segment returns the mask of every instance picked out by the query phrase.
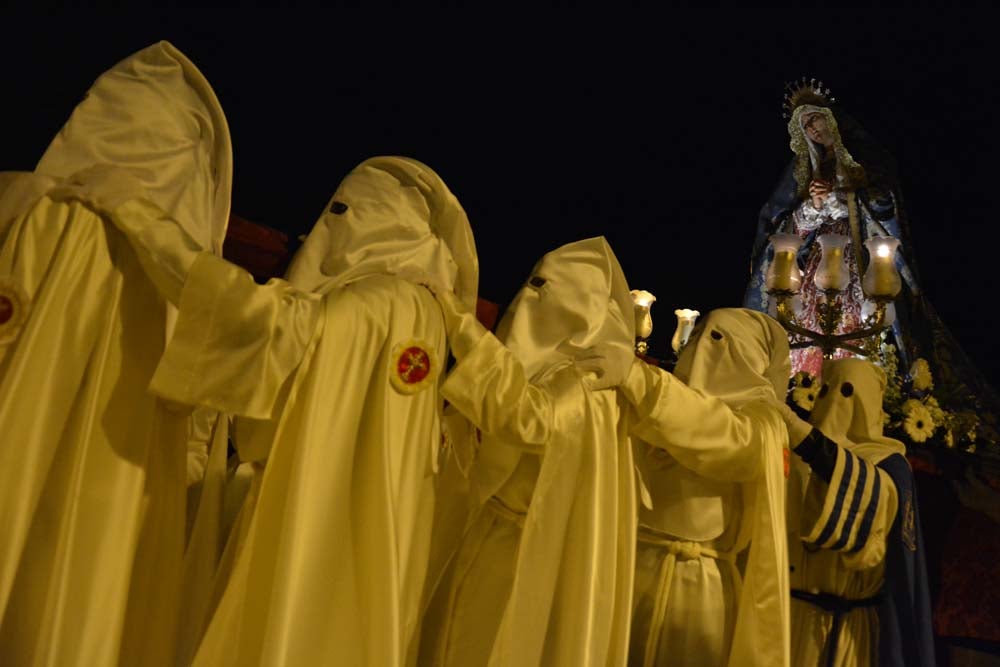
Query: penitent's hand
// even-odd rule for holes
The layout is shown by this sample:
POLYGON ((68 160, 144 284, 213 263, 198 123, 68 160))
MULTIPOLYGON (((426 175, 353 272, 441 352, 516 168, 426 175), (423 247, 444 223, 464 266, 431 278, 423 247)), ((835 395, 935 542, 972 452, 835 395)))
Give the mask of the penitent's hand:
POLYGON ((786 404, 782 403, 779 408, 789 433, 789 448, 794 449, 808 436, 812 429, 812 425, 803 420, 786 404))
POLYGON ((77 200, 88 204, 112 223, 127 238, 144 270, 166 300, 175 305, 179 305, 180 295, 191 267, 202 250, 180 226, 164 212, 147 200, 142 183, 127 171, 108 165, 97 165, 75 173, 47 195, 57 201, 77 200))
POLYGON ((656 381, 656 373, 661 372, 635 356, 624 380, 619 387, 622 396, 634 406, 639 407, 643 400, 652 389, 656 381))
POLYGON ((451 290, 430 288, 441 308, 447 334, 452 351, 456 358, 461 358, 488 332, 478 321, 475 315, 451 290))

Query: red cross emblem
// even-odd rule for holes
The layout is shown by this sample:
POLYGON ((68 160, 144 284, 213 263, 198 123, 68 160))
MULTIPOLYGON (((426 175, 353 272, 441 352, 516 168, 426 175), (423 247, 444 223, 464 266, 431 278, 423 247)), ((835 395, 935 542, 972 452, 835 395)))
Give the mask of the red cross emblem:
POLYGON ((0 294, 0 324, 5 324, 14 316, 14 305, 12 300, 6 296, 0 294))
POLYGON ((404 393, 413 393, 421 389, 428 384, 428 380, 436 376, 437 367, 429 347, 419 342, 411 341, 395 348, 393 357, 395 366, 393 374, 391 378, 395 387, 404 393))
POLYGON ((428 353, 421 348, 414 346, 404 350, 397 362, 397 370, 402 381, 406 384, 415 384, 425 379, 431 370, 431 362, 428 353))
POLYGON ((13 341, 26 319, 29 301, 22 288, 11 279, 0 275, 0 346, 13 341))

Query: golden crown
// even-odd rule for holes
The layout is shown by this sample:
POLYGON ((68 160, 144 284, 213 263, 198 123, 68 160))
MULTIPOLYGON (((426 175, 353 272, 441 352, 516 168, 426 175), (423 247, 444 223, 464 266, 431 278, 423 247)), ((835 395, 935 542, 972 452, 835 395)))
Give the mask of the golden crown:
POLYGON ((790 119, 796 107, 806 104, 827 107, 836 101, 829 88, 824 88, 823 82, 815 79, 803 77, 797 81, 786 82, 783 100, 783 118, 790 119))

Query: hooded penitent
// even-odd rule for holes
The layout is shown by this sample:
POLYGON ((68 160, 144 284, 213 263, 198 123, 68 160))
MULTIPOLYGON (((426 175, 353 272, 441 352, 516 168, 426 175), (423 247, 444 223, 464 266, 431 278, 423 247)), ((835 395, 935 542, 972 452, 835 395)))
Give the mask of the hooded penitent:
POLYGON ((146 199, 168 213, 201 248, 221 255, 229 216, 232 181, 232 149, 227 121, 211 86, 195 65, 169 42, 161 42, 126 59, 97 79, 37 164, 36 173, 65 179, 96 165, 109 165, 125 171, 140 182, 146 199))
POLYGON ((902 442, 883 436, 882 404, 886 378, 882 370, 866 360, 844 359, 825 363, 822 386, 809 421, 817 430, 796 450, 810 465, 795 457, 789 488, 789 537, 793 574, 792 656, 795 664, 817 664, 822 659, 837 665, 932 665, 934 661, 932 629, 919 515, 912 477, 902 442), (830 608, 840 608, 839 617, 831 623, 830 608), (827 444, 815 452, 817 436, 827 444))
POLYGON ((824 366, 823 383, 819 390, 816 403, 810 415, 810 422, 825 435, 855 454, 875 464, 894 454, 905 455, 905 447, 902 442, 883 435, 883 416, 882 401, 887 381, 884 370, 867 361, 854 359, 828 363, 824 366))
POLYGON ((412 282, 455 291, 466 305, 475 306, 478 284, 478 264, 474 241, 466 214, 455 197, 436 173, 416 160, 402 157, 374 157, 357 166, 341 183, 289 268, 287 280, 301 289, 322 294, 366 276, 380 274, 397 276, 412 282))
POLYGON ((673 376, 637 362, 622 389, 636 408, 638 420, 632 432, 644 441, 639 461, 651 499, 641 511, 636 579, 637 584, 630 656, 644 665, 722 663, 733 665, 787 665, 787 554, 785 545, 782 450, 788 439, 777 407, 787 385, 789 366, 787 337, 779 323, 758 312, 721 308, 702 318, 681 354, 673 376), (742 587, 733 583, 736 555, 749 545, 742 587))
MULTIPOLYGON (((534 268, 526 283, 514 298, 497 328, 497 337, 516 357, 529 381, 536 382, 569 365, 574 365, 589 375, 588 383, 594 388, 613 386, 623 379, 634 355, 634 319, 626 315, 633 307, 625 277, 612 250, 602 236, 565 245, 545 255, 534 268)), ((521 447, 504 445, 503 438, 483 434, 484 443, 494 442, 501 446, 483 446, 480 451, 481 462, 472 473, 472 480, 481 502, 493 495, 512 472, 523 451, 521 447)))
POLYGON ((441 310, 424 284, 459 289, 474 304, 478 264, 466 215, 439 177, 425 166, 407 158, 381 157, 367 160, 344 179, 289 273, 294 286, 280 280, 257 286, 247 273, 204 252, 193 261, 181 292, 178 325, 150 387, 161 396, 183 403, 206 405, 238 416, 236 445, 243 460, 267 462, 250 521, 236 530, 241 542, 230 577, 195 658, 195 665, 256 664, 404 664, 417 626, 434 503, 434 475, 441 438, 439 380, 447 349, 441 310))
POLYGON ((164 345, 167 307, 143 271, 130 243, 110 222, 117 217, 126 227, 182 229, 205 249, 220 248, 228 214, 231 165, 228 129, 215 95, 195 66, 169 43, 162 42, 135 53, 98 78, 42 158, 34 174, 19 178, 5 190, 0 208, 6 230, 0 254, 0 279, 16 286, 28 313, 19 332, 0 348, 0 427, 9 437, 0 451, 0 520, 6 528, 0 538, 0 655, 10 664, 172 664, 183 544, 186 418, 167 411, 146 389, 164 345))
POLYGON ((468 476, 474 510, 449 576, 444 579, 424 627, 422 655, 431 664, 547 665, 552 664, 595 665, 624 664, 630 603, 634 529, 634 490, 630 443, 616 393, 609 389, 621 381, 631 364, 634 339, 631 297, 621 269, 607 241, 600 237, 568 244, 543 256, 508 309, 495 338, 480 328, 466 340, 454 341, 458 362, 441 389, 447 400, 483 431, 468 476), (516 550, 508 539, 516 534, 516 550), (478 594, 477 581, 486 587, 478 594))

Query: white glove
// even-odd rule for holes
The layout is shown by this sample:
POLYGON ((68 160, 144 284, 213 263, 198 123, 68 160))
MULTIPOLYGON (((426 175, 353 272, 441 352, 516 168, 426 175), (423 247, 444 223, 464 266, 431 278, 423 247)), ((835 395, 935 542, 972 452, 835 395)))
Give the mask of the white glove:
POLYGON ((476 318, 475 314, 468 309, 451 290, 437 290, 431 289, 442 310, 447 335, 452 351, 456 358, 460 359, 471 350, 488 331, 476 318))
POLYGON ((659 379, 657 375, 658 371, 638 357, 633 357, 628 373, 619 387, 621 394, 635 407, 639 408, 648 394, 653 390, 659 379))

